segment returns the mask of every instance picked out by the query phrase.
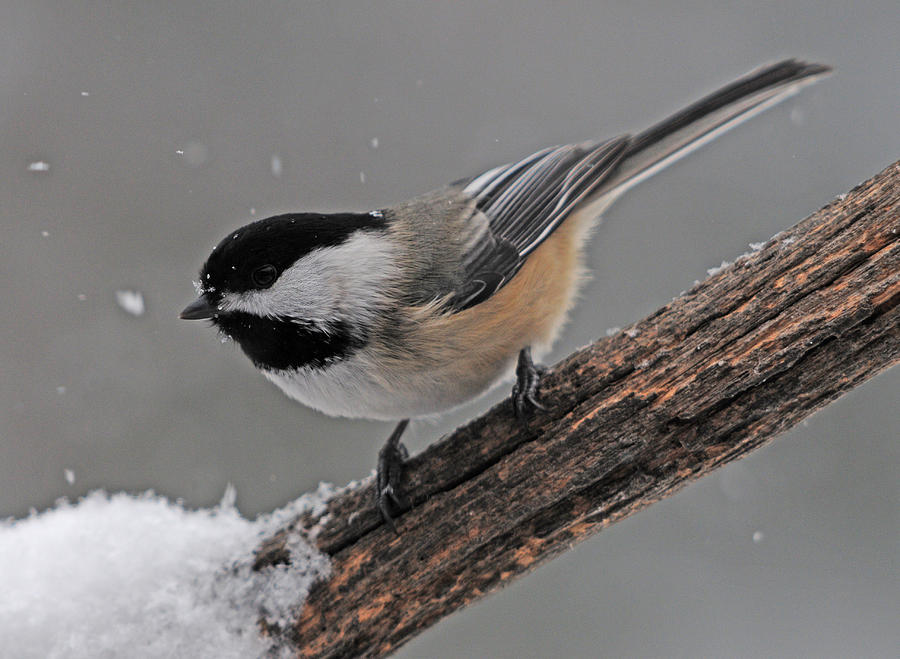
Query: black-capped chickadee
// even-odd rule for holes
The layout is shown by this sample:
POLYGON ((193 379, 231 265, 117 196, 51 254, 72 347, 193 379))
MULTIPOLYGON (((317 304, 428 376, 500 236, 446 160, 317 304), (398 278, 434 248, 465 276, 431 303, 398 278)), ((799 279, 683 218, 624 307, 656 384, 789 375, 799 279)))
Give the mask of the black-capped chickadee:
POLYGON ((400 484, 406 451, 399 440, 410 418, 439 414, 476 397, 515 371, 514 408, 519 416, 541 407, 536 396, 540 372, 531 359, 545 354, 561 329, 582 280, 582 253, 586 235, 602 212, 626 190, 719 134, 777 102, 830 70, 828 66, 788 60, 753 71, 638 135, 547 148, 518 161, 454 183, 392 207, 366 213, 292 213, 259 220, 230 233, 214 249, 200 272, 200 297, 181 312, 181 319, 210 319, 220 332, 237 342, 259 370, 290 397, 329 415, 400 421, 378 456, 377 504, 387 523, 408 505, 400 484))

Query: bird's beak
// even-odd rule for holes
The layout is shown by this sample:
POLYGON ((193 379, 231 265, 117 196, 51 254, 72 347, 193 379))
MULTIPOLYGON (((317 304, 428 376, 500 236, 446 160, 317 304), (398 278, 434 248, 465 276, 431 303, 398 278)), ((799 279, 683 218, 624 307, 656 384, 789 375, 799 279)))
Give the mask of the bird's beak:
POLYGON ((216 315, 218 311, 215 307, 211 306, 204 297, 200 297, 185 308, 180 314, 179 318, 186 320, 196 320, 209 319, 216 315))

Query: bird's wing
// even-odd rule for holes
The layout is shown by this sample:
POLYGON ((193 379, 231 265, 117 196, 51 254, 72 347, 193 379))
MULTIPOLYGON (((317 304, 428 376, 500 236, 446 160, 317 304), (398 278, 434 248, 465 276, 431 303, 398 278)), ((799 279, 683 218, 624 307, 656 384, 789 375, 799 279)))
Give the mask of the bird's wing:
POLYGON ((487 218, 486 229, 474 233, 463 254, 460 284, 447 303, 452 311, 462 311, 487 299, 515 275, 528 257, 566 218, 575 207, 595 190, 615 168, 630 141, 626 136, 599 143, 595 142, 553 147, 536 152, 520 161, 492 169, 466 183, 463 192, 472 199, 475 207, 474 220, 487 218))
POLYGON ((540 151, 519 162, 491 170, 465 184, 463 190, 477 209, 470 219, 473 230, 464 251, 462 273, 449 301, 452 310, 461 311, 485 300, 512 278, 527 258, 566 218, 579 203, 596 204, 590 207, 601 210, 630 188, 733 127, 786 98, 831 71, 829 66, 789 59, 757 69, 712 93, 632 138, 620 137, 605 142, 563 146, 540 151))

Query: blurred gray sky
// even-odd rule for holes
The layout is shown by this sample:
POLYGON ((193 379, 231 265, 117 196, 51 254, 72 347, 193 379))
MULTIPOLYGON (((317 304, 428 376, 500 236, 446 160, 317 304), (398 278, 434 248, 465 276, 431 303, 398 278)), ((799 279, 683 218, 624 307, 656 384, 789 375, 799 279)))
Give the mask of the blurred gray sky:
MULTIPOLYGON (((367 209, 382 206, 549 145, 636 131, 754 66, 788 55, 832 63, 836 75, 737 130, 637 189, 608 213, 591 246, 592 279, 554 358, 653 311, 719 264, 744 252, 900 157, 900 15, 896 0, 654 3, 516 2, 115 2, 0 1, 0 370, 0 516, 20 515, 96 488, 156 491, 199 507, 218 501, 228 481, 237 485, 239 506, 248 516, 271 509, 324 480, 342 483, 368 474, 389 424, 326 418, 289 401, 260 377, 233 345, 221 345, 212 330, 175 318, 193 295, 192 280, 209 250, 228 230, 262 216, 289 210, 367 209), (116 305, 115 290, 140 290, 147 312, 136 318, 116 305), (47 172, 27 171, 38 160, 50 164, 47 172)), ((399 652, 402 657, 691 657, 894 656, 899 645, 900 452, 896 422, 900 374, 896 369, 864 385, 774 444, 596 537, 517 584, 441 623, 399 652)), ((409 443, 415 451, 490 403, 482 400, 434 425, 415 424, 409 443)))

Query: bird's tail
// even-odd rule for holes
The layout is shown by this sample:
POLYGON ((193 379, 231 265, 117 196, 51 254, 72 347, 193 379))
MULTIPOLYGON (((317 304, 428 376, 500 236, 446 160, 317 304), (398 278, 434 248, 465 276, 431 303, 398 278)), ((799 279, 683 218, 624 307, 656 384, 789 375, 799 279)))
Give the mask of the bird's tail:
POLYGON ((829 66, 789 59, 753 71, 696 102, 632 138, 629 143, 616 170, 591 196, 590 205, 597 203, 604 207, 630 188, 735 126, 783 100, 831 71, 829 66))

